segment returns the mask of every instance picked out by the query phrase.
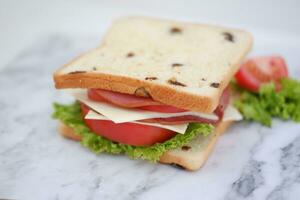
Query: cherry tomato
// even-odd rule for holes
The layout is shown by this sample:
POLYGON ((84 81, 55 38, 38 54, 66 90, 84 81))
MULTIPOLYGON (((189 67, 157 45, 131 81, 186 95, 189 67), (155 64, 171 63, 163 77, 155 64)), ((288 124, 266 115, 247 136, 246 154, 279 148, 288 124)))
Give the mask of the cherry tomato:
POLYGON ((283 58, 279 56, 266 56, 262 57, 258 57, 254 58, 248 60, 243 63, 240 69, 235 76, 238 85, 247 89, 254 92, 257 92, 262 84, 269 82, 274 82, 278 91, 280 88, 280 79, 288 76, 288 72, 286 64, 283 58))

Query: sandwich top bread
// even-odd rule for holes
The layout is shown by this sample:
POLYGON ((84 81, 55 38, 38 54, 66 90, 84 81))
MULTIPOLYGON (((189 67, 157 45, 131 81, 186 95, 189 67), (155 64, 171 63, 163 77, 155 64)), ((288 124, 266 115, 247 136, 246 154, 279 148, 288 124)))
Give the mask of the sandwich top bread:
POLYGON ((227 86, 231 78, 238 69, 239 65, 252 46, 252 36, 247 32, 240 30, 216 26, 184 23, 141 17, 128 17, 117 20, 106 34, 100 46, 93 50, 84 54, 65 65, 54 74, 55 88, 97 88, 140 96, 149 97, 158 102, 192 111, 212 113, 219 103, 223 91, 227 86))

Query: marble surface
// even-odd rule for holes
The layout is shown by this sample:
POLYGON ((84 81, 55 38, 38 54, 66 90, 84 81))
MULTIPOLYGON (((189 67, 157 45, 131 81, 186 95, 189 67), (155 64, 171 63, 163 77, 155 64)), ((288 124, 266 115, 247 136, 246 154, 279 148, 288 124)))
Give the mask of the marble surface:
MULTIPOLYGON (((22 51, 0 71, 0 199, 23 199, 27 200, 44 199, 71 200, 118 199, 218 199, 267 199, 271 200, 300 199, 300 124, 275 120, 272 128, 267 128, 255 123, 240 122, 234 125, 220 138, 213 153, 204 167, 196 172, 188 172, 166 165, 130 160, 123 156, 96 155, 83 148, 77 143, 61 138, 57 132, 57 121, 51 120, 52 102, 57 101, 66 103, 72 101, 71 98, 54 89, 52 78, 52 74, 55 69, 79 53, 93 46, 95 42, 99 40, 99 36, 83 35, 74 37, 74 35, 53 33, 44 35, 22 51)), ((274 37, 256 33, 257 42, 252 54, 280 53, 287 58, 291 74, 296 78, 300 78, 299 59, 300 45, 290 42, 288 35, 274 37)))

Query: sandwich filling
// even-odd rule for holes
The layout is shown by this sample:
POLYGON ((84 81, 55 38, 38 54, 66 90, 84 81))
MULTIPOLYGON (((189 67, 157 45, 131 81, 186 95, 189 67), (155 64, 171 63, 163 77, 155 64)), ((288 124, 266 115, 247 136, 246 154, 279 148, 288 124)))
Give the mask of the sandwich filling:
POLYGON ((202 116, 199 116, 200 113, 191 113, 187 110, 168 105, 163 104, 154 100, 150 98, 140 97, 133 95, 125 94, 99 89, 88 89, 88 98, 92 100, 100 102, 104 102, 112 104, 116 106, 127 108, 134 108, 138 109, 142 111, 145 110, 153 112, 166 113, 179 113, 183 115, 172 116, 170 117, 160 117, 149 119, 142 120, 149 122, 155 122, 163 124, 180 124, 192 122, 216 123, 222 119, 224 111, 227 106, 229 102, 229 92, 227 88, 222 95, 218 107, 214 110, 215 117, 210 117, 212 116, 202 114, 202 116))
POLYGON ((164 142, 172 138, 178 134, 185 134, 190 123, 199 123, 215 125, 223 119, 224 113, 228 117, 238 121, 242 118, 236 110, 231 106, 227 109, 229 102, 229 93, 227 88, 223 93, 218 106, 212 114, 193 112, 168 105, 165 105, 150 98, 140 97, 132 95, 115 92, 99 89, 90 89, 86 90, 78 89, 72 89, 67 91, 76 98, 80 103, 84 123, 93 132, 114 142, 136 146, 148 146, 164 142))

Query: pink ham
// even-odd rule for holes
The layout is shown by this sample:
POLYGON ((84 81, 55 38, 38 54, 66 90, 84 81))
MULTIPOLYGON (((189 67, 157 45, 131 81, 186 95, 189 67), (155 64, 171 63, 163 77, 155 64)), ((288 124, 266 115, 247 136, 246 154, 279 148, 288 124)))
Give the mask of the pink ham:
POLYGON ((154 100, 150 98, 140 97, 132 95, 115 92, 105 90, 97 89, 89 89, 88 92, 88 96, 91 100, 103 102, 107 102, 121 107, 132 108, 137 108, 145 110, 148 110, 156 112, 171 113, 185 112, 186 110, 185 109, 177 108, 173 106, 163 104, 154 100))
MULTIPOLYGON (((157 102, 150 98, 140 97, 132 95, 120 93, 99 89, 89 89, 88 94, 89 98, 96 101, 108 102, 121 107, 132 108, 143 108, 143 106, 166 107, 171 107, 178 110, 178 112, 182 112, 186 110, 181 109, 171 106, 165 105, 159 102, 157 102)), ((166 118, 157 118, 142 120, 143 122, 167 124, 179 124, 193 122, 209 123, 214 124, 220 121, 223 117, 224 111, 227 106, 229 102, 230 97, 228 88, 226 88, 223 93, 220 99, 220 102, 214 112, 219 118, 218 120, 213 120, 190 115, 174 117, 166 118)))
POLYGON ((228 105, 229 104, 230 96, 229 88, 227 86, 223 92, 222 96, 221 96, 219 104, 215 110, 214 113, 218 116, 219 116, 220 119, 222 119, 224 112, 224 111, 228 105))
POLYGON ((168 125, 182 124, 185 123, 195 122, 206 123, 215 124, 220 120, 215 120, 203 118, 196 116, 190 115, 186 115, 184 116, 173 117, 165 118, 157 118, 141 120, 139 121, 150 123, 158 123, 168 125))
POLYGON ((162 103, 154 101, 154 100, 150 98, 140 97, 128 94, 121 93, 109 91, 108 90, 96 89, 89 89, 88 91, 88 95, 90 99, 95 100, 102 101, 100 100, 105 101, 121 107, 132 108, 154 105, 162 105, 162 103), (98 96, 98 99, 95 99, 95 96, 98 96))
POLYGON ((228 106, 230 97, 228 88, 226 88, 223 93, 220 99, 220 102, 218 106, 215 110, 214 113, 218 116, 218 120, 215 120, 203 118, 196 116, 189 115, 183 116, 174 117, 166 118, 157 118, 142 120, 141 121, 145 122, 154 123, 158 123, 162 124, 171 125, 193 122, 207 123, 214 124, 215 124, 221 120, 223 116, 225 108, 228 106))

